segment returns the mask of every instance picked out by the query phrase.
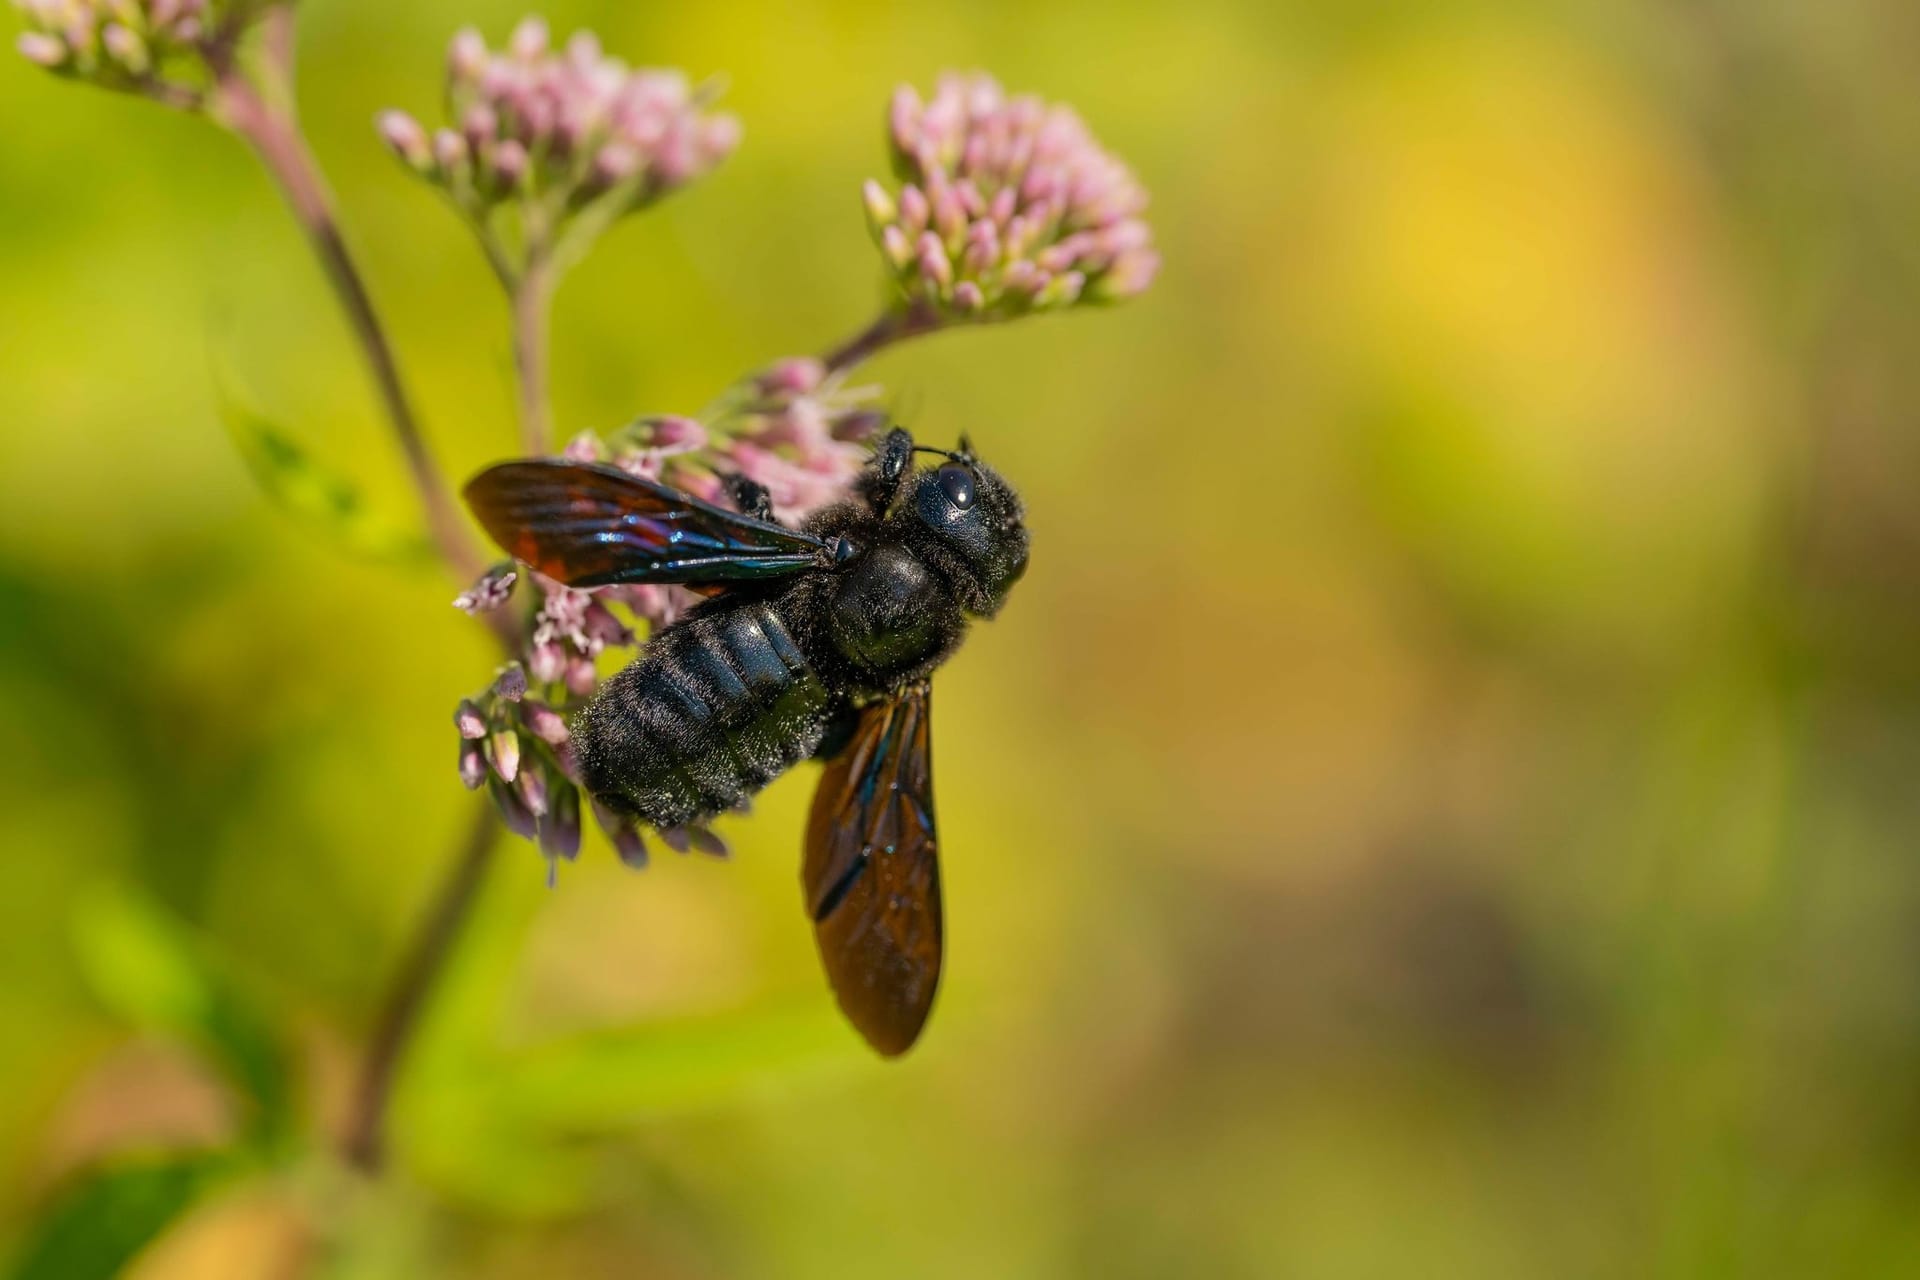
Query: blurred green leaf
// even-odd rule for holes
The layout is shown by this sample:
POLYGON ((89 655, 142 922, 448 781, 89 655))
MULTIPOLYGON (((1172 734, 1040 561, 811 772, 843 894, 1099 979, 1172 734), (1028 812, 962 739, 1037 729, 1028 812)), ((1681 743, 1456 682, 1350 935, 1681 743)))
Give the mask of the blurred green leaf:
POLYGON ((482 1086, 501 1113, 561 1129, 577 1130, 720 1103, 756 1086, 791 1079, 804 1069, 858 1062, 861 1048, 825 1001, 803 1005, 776 1005, 727 1016, 686 1019, 581 1036, 505 1059, 487 1072, 482 1086))
POLYGON ((223 424, 247 467, 268 498, 297 521, 352 556, 365 560, 407 564, 421 562, 430 557, 430 546, 423 536, 393 523, 367 505, 357 486, 318 463, 291 434, 252 406, 242 394, 235 376, 216 362, 215 377, 223 424))
POLYGON ((157 1157, 95 1170, 84 1175, 49 1206, 46 1214, 35 1224, 8 1274, 15 1280, 93 1280, 113 1277, 233 1168, 231 1160, 216 1153, 192 1153, 157 1157))
POLYGON ((537 1217, 579 1210, 597 1195, 600 1149, 590 1140, 615 1136, 645 1121, 734 1103, 747 1094, 803 1089, 807 1080, 868 1066, 868 1053, 825 999, 590 1033, 510 1054, 444 1057, 416 1076, 395 1114, 423 1171, 436 1186, 513 1214, 537 1217))
POLYGON ((186 1041, 213 1061, 248 1106, 245 1121, 252 1137, 269 1146, 292 1130, 291 1064, 278 1032, 265 1016, 181 926, 151 902, 124 889, 103 889, 82 897, 73 921, 76 949, 83 969, 101 1001, 130 1024, 186 1041))

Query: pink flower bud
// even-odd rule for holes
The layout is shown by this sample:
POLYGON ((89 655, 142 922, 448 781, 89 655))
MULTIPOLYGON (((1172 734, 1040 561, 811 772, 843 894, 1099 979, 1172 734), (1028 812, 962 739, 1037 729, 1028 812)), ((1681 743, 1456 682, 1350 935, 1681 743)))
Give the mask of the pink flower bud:
POLYGON ((152 64, 146 41, 132 30, 118 23, 108 23, 101 31, 101 43, 109 57, 131 74, 138 75, 144 74, 152 64))
POLYGON ((909 235, 917 235, 927 227, 931 216, 931 209, 926 196, 918 187, 909 184, 903 187, 900 197, 900 221, 903 228, 909 235))
POLYGON ((644 164, 644 158, 636 148, 624 142, 614 141, 601 148, 593 160, 594 177, 604 186, 614 186, 631 178, 639 173, 644 164))
POLYGON ((862 192, 863 202, 870 227, 875 230, 894 221, 899 211, 894 201, 877 181, 867 180, 863 185, 862 192))
POLYGON ((459 775, 464 786, 469 790, 477 790, 486 779, 487 767, 483 749, 477 741, 463 739, 460 744, 458 763, 459 775))
POLYGON ((498 194, 506 195, 520 185, 528 170, 529 158, 526 149, 518 140, 508 139, 501 142, 494 150, 492 157, 492 168, 498 194))
POLYGON ((68 45, 57 36, 42 32, 28 32, 19 36, 16 42, 16 50, 28 60, 46 68, 59 68, 67 62, 70 52, 68 45))
POLYGON ((510 729, 501 729, 494 732, 486 741, 487 758, 495 773, 503 781, 512 783, 518 772, 520 761, 520 747, 517 735, 510 729))
POLYGON ((593 693, 597 685, 597 674, 593 660, 583 657, 577 657, 568 664, 565 676, 565 684, 570 693, 583 698, 593 693))
POLYGON ((450 80, 461 85, 477 84, 487 66, 489 55, 485 42, 479 31, 472 27, 465 27, 456 32, 449 44, 448 57, 448 75, 450 80))
POLYGON ((550 705, 535 699, 527 699, 520 704, 520 712, 522 720, 534 735, 550 745, 557 745, 567 742, 569 738, 569 729, 563 716, 550 705))
POLYGON ((579 462, 604 462, 606 458, 606 450, 600 438, 595 432, 585 431, 571 439, 563 450, 562 456, 568 460, 579 462))
POLYGON ((479 707, 469 699, 462 699, 456 708, 454 722, 458 731, 463 739, 478 740, 486 737, 487 729, 485 718, 479 707))
POLYGON ((514 784, 524 805, 537 819, 548 812, 548 789, 544 771, 536 766, 519 770, 514 784))
POLYGON ((913 251, 910 241, 902 228, 896 225, 889 225, 882 230, 882 246, 888 260, 897 268, 904 268, 913 260, 913 251))
POLYGON ((461 118, 461 130, 472 152, 478 154, 495 139, 499 131, 499 117, 493 108, 484 103, 477 103, 467 109, 461 118))
POLYGON ((507 665, 494 682, 493 689, 498 696, 510 702, 518 702, 526 693, 528 688, 527 673, 517 661, 507 665))
POLYGON ((432 146, 425 128, 410 115, 397 109, 380 112, 376 119, 376 127, 381 137, 393 152, 406 163, 417 170, 426 170, 433 161, 432 146))
POLYGON ((539 842, 543 852, 550 858, 562 858, 571 860, 577 857, 581 839, 579 794, 576 788, 569 785, 556 788, 550 798, 549 811, 538 823, 539 842))
POLYGON ((952 282, 953 276, 952 265, 938 236, 930 231, 922 234, 918 244, 917 262, 922 279, 935 291, 944 291, 952 282))
POLYGON ((511 35, 508 47, 512 56, 523 62, 530 62, 541 57, 547 50, 549 42, 549 30, 545 20, 531 15, 520 22, 511 35))
POLYGON ((567 656, 564 646, 556 641, 546 641, 533 646, 528 655, 528 669, 533 679, 543 684, 549 684, 561 679, 566 669, 567 656))
POLYGON ((642 419, 634 424, 636 437, 647 448, 672 453, 696 451, 706 447, 709 439, 706 429, 698 420, 680 415, 659 415, 642 419))
POLYGON ((470 159, 467 143, 458 132, 451 129, 443 128, 435 131, 432 142, 435 163, 445 177, 452 178, 464 172, 470 159))
POLYGON ((985 305, 985 296, 980 286, 971 279, 959 283, 953 288, 953 302, 962 312, 973 313, 983 310, 985 305))
POLYGON ((538 828, 537 819, 527 808, 515 789, 502 783, 496 779, 488 779, 488 793, 506 826, 515 834, 527 839, 535 838, 538 828))
POLYGON ((596 601, 589 605, 583 624, 590 648, 599 649, 609 645, 624 647, 632 645, 635 639, 633 633, 605 606, 596 601))
POLYGON ((776 361, 760 379, 761 388, 772 395, 804 395, 817 389, 825 379, 826 369, 820 360, 810 357, 793 357, 776 361))

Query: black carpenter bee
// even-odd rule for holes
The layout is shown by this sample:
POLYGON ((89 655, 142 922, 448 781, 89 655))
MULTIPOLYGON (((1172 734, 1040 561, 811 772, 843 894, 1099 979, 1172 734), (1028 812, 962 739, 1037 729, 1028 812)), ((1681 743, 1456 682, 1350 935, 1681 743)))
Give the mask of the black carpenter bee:
POLYGON ((804 840, 803 887, 823 961, 843 1011, 879 1053, 896 1056, 914 1043, 928 1015, 941 970, 942 922, 931 767, 929 677, 961 643, 970 617, 994 616, 1028 563, 1029 538, 1015 492, 962 441, 956 453, 917 446, 897 428, 884 438, 848 500, 815 513, 796 529, 775 521, 766 490, 739 476, 730 481, 739 513, 606 465, 545 460, 504 463, 480 473, 464 491, 479 520, 505 551, 550 577, 574 587, 676 583, 719 592, 652 637, 641 656, 609 680, 577 717, 573 738, 585 787, 601 804, 663 830, 699 823, 731 809, 802 759, 825 759, 804 840), (931 469, 913 469, 916 451, 946 459, 931 469))

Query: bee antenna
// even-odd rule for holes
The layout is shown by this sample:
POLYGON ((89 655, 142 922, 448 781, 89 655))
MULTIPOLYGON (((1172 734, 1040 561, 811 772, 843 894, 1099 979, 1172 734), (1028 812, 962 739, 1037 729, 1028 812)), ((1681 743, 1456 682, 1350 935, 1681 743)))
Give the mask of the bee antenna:
POLYGON ((924 445, 915 445, 913 449, 914 453, 927 453, 945 457, 951 460, 960 460, 961 455, 936 447, 924 445))

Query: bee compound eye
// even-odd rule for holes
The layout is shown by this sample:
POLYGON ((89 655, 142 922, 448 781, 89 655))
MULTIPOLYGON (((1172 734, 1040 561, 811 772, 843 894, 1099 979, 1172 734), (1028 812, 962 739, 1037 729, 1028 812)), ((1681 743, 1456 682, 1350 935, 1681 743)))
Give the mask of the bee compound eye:
POLYGON ((856 553, 857 549, 851 540, 842 535, 836 535, 830 542, 828 546, 829 554, 835 564, 841 564, 851 559, 856 553))
POLYGON ((975 482, 970 470, 963 466, 951 464, 940 467, 937 475, 938 482, 951 503, 961 511, 969 510, 975 503, 975 482))

